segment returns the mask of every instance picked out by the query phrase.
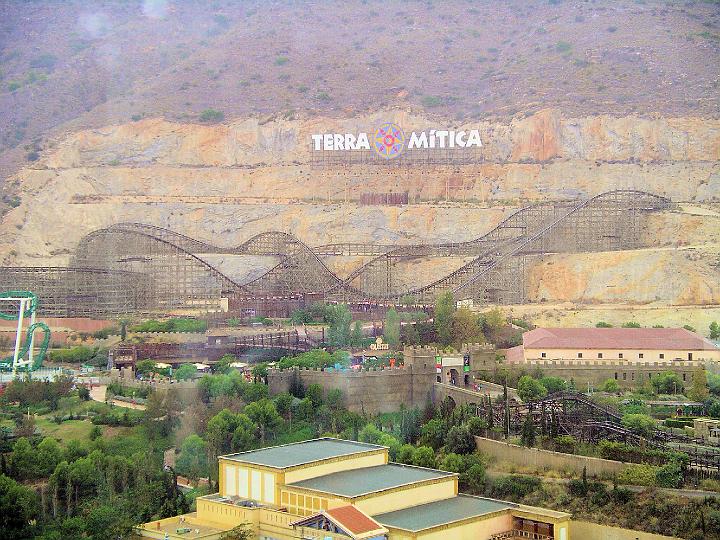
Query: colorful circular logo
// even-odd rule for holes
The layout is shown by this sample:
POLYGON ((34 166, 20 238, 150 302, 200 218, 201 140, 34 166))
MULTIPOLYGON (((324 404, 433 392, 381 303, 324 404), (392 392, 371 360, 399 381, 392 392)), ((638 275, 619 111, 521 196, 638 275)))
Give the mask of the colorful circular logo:
POLYGON ((395 124, 388 122, 382 124, 375 132, 373 138, 373 149, 378 155, 386 159, 391 159, 396 157, 402 153, 405 145, 405 135, 401 128, 395 124))

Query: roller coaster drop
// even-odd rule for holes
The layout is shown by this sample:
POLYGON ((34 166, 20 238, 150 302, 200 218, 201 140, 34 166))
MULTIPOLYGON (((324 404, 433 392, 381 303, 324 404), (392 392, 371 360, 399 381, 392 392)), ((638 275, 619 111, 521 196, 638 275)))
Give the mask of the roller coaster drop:
POLYGON ((329 244, 311 248, 290 234, 279 232, 262 233, 233 248, 218 247, 160 227, 135 223, 120 223, 92 232, 81 240, 67 268, 0 268, 0 285, 33 287, 37 284, 47 289, 40 292, 51 301, 43 304, 48 314, 70 316, 113 315, 137 311, 162 311, 180 308, 217 309, 221 298, 267 298, 309 294, 344 302, 392 303, 407 295, 413 296, 418 303, 432 303, 440 292, 452 291, 457 299, 469 298, 488 303, 523 303, 526 299, 526 257, 539 254, 611 251, 643 247, 641 229, 647 214, 672 208, 671 200, 642 191, 615 190, 584 200, 546 202, 525 207, 512 214, 485 235, 466 242, 394 246, 358 243, 329 244), (243 282, 237 281, 203 258, 212 254, 277 257, 279 261, 263 274, 243 282), (457 269, 430 283, 417 287, 406 287, 401 279, 405 271, 401 265, 424 259, 453 257, 460 261, 457 269), (337 276, 323 260, 330 256, 360 256, 370 259, 345 277, 337 276))

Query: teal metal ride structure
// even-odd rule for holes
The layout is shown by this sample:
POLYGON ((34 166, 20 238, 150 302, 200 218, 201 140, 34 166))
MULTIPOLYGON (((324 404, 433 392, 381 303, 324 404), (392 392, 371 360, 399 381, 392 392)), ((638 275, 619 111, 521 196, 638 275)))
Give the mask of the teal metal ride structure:
POLYGON ((44 322, 35 322, 35 316, 39 303, 36 295, 28 291, 8 291, 0 293, 0 303, 9 302, 13 307, 17 307, 17 312, 8 312, 0 310, 0 320, 17 321, 16 339, 13 354, 0 359, 0 371, 17 373, 19 371, 31 372, 41 367, 46 355, 50 342, 51 334, 50 329, 44 322), (35 351, 35 332, 39 328, 44 334, 38 352, 35 351), (25 331, 25 339, 22 343, 23 323, 29 317, 30 324, 25 331))

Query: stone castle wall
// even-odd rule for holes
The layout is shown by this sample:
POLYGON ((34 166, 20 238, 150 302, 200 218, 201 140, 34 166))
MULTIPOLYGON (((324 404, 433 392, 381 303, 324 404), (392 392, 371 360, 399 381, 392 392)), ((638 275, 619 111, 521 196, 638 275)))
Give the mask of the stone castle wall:
MULTIPOLYGON (((643 384, 654 376, 666 371, 672 371, 678 374, 687 385, 691 384, 694 372, 701 369, 716 373, 720 372, 720 363, 700 361, 661 361, 641 363, 621 362, 594 360, 549 360, 537 359, 505 365, 511 370, 524 370, 531 373, 537 369, 541 370, 544 375, 561 377, 566 380, 572 379, 580 390, 589 383, 594 386, 598 386, 608 379, 615 379, 623 387, 635 387, 643 384)), ((497 366, 484 370, 485 374, 492 373, 497 366)))
POLYGON ((298 377, 305 387, 311 384, 319 384, 326 390, 337 389, 342 392, 345 405, 349 410, 363 414, 374 414, 397 411, 403 405, 407 407, 423 407, 431 397, 431 388, 435 378, 434 369, 421 369, 408 367, 361 370, 329 370, 309 369, 269 370, 268 375, 269 390, 271 395, 289 391, 294 377, 298 377))

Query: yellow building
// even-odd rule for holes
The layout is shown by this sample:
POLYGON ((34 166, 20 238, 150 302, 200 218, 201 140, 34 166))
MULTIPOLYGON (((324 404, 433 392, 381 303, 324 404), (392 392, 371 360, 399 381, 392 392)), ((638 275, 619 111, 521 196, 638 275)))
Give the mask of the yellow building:
POLYGON ((423 539, 491 540, 530 538, 537 540, 569 540, 569 514, 458 493, 458 474, 389 462, 387 447, 329 438, 302 442, 219 457, 219 493, 197 498, 197 512, 147 523, 137 528, 139 535, 159 539, 216 540, 227 530, 247 522, 262 540, 313 539, 400 540, 423 539))

